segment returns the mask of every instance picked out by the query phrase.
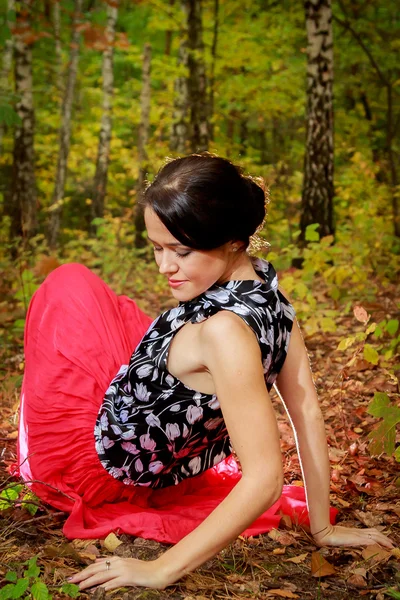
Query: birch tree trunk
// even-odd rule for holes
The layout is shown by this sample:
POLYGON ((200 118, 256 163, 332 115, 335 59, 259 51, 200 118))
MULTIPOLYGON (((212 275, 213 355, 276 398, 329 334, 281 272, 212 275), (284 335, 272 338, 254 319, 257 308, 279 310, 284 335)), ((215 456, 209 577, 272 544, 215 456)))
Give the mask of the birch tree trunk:
POLYGON ((16 126, 14 141, 11 200, 11 237, 22 235, 27 239, 36 233, 37 219, 37 203, 36 186, 34 170, 34 113, 32 87, 32 44, 25 41, 32 31, 32 14, 33 0, 26 0, 22 9, 17 10, 17 20, 14 35, 15 81, 15 90, 19 99, 16 106, 16 111, 21 120, 20 124, 16 126))
POLYGON ((302 195, 300 229, 301 227, 300 242, 304 242, 307 225, 319 223, 318 233, 321 237, 334 233, 333 214, 333 197, 334 193, 333 172, 334 143, 333 138, 333 52, 331 0, 306 0, 304 4, 305 8, 308 45, 307 88, 307 134, 304 167, 304 178, 302 195))
MULTIPOLYGON (((13 52, 13 46, 14 42, 12 37, 6 41, 4 47, 3 54, 3 58, 0 79, 0 89, 5 93, 10 92, 9 76, 11 71, 12 66, 13 52)), ((15 0, 7 0, 7 15, 15 11, 15 0)), ((4 124, 2 121, 0 124, 0 152, 1 152, 3 133, 4 135, 4 124)), ((8 27, 11 31, 11 23, 8 19, 7 24, 8 27)))
POLYGON ((63 64, 62 55, 61 32, 60 5, 60 0, 54 0, 52 7, 52 15, 55 44, 56 68, 56 85, 59 98, 60 106, 62 102, 63 92, 63 64))
POLYGON ((171 130, 170 145, 170 149, 181 154, 186 152, 189 135, 189 123, 188 104, 189 100, 188 79, 188 58, 187 25, 187 7, 186 0, 183 0, 181 5, 185 20, 185 23, 181 32, 181 40, 178 53, 178 66, 179 74, 175 80, 174 85, 174 98, 173 121, 171 130))
POLYGON ((204 59, 204 48, 202 26, 202 4, 201 0, 186 0, 188 11, 188 51, 189 89, 190 123, 190 141, 191 151, 195 152, 208 150, 210 133, 209 132, 209 123, 208 119, 209 105, 207 93, 207 84, 204 59))
POLYGON ((49 246, 54 249, 57 244, 60 226, 62 208, 66 177, 67 163, 70 145, 72 106, 78 67, 79 51, 80 33, 78 29, 78 25, 82 8, 82 0, 75 0, 72 27, 70 61, 68 67, 68 74, 62 108, 61 125, 59 135, 59 152, 57 166, 55 185, 50 209, 51 213, 48 234, 49 246))
POLYGON ((114 44, 116 23, 118 15, 118 0, 107 1, 107 23, 105 33, 107 46, 103 54, 102 72, 103 108, 96 165, 96 170, 94 180, 92 204, 92 218, 104 217, 104 206, 107 184, 107 180, 112 129, 112 100, 114 80, 113 67, 114 44))
POLYGON ((146 175, 148 171, 148 160, 147 147, 149 139, 150 121, 150 109, 151 87, 150 73, 151 73, 151 45, 145 43, 143 57, 142 83, 141 98, 141 120, 138 133, 138 148, 139 174, 136 192, 135 223, 135 246, 140 249, 146 245, 146 241, 143 235, 145 228, 143 208, 140 202, 145 187, 146 175))

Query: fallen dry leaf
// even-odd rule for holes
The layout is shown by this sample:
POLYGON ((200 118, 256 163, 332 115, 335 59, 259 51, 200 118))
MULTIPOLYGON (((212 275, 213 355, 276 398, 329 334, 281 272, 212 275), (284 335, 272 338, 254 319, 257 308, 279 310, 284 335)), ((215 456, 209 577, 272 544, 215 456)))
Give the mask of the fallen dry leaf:
POLYGON ((364 324, 365 324, 369 321, 369 316, 367 312, 362 306, 358 305, 355 305, 353 309, 353 313, 356 319, 360 322, 364 324))
POLYGON ((277 555, 282 555, 286 553, 286 547, 279 547, 274 549, 273 548, 272 554, 277 555))
POLYGON ((347 580, 347 584, 353 587, 360 588, 358 589, 363 589, 367 588, 367 583, 363 577, 361 576, 363 575, 356 574, 352 574, 347 580))
POLYGON ((305 561, 304 560, 307 558, 307 553, 305 553, 291 558, 285 559, 285 562, 291 562, 295 564, 298 564, 305 561))
POLYGON ((311 558, 311 570, 312 576, 317 577, 323 577, 332 575, 336 573, 335 567, 326 561, 324 557, 318 552, 313 552, 311 558))
POLYGON ((371 560, 372 564, 375 564, 379 562, 388 560, 391 556, 391 552, 387 551, 377 544, 373 544, 365 547, 362 552, 362 555, 365 560, 371 560))
POLYGON ((278 589, 270 589, 266 595, 267 597, 276 596, 286 598, 299 598, 299 596, 291 591, 290 590, 278 589))
POLYGON ((398 560, 400 560, 400 548, 392 548, 391 551, 392 556, 393 556, 398 560))
POLYGON ((374 527, 381 524, 383 522, 384 518, 382 514, 378 514, 371 512, 364 511, 358 510, 354 510, 354 514, 356 515, 360 522, 362 522, 365 526, 370 527, 374 527))
POLYGON ((59 546, 48 545, 43 548, 44 555, 53 558, 57 558, 61 557, 65 558, 69 558, 73 560, 79 564, 88 565, 93 561, 86 557, 81 553, 74 549, 72 545, 68 543, 66 543, 59 546))
POLYGON ((106 549, 110 552, 114 552, 116 548, 122 544, 122 543, 117 537, 114 533, 110 533, 104 540, 103 544, 106 549))
POLYGON ((286 546, 288 545, 292 545, 297 543, 293 535, 287 532, 283 532, 279 531, 276 529, 272 529, 268 534, 269 537, 273 540, 281 544, 286 546))

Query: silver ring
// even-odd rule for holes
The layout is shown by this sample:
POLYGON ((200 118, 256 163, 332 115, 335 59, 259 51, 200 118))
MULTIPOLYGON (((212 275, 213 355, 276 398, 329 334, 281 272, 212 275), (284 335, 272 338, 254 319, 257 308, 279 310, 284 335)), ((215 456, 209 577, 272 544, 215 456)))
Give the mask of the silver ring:
POLYGON ((106 560, 106 570, 109 570, 111 565, 111 564, 110 560, 106 560))

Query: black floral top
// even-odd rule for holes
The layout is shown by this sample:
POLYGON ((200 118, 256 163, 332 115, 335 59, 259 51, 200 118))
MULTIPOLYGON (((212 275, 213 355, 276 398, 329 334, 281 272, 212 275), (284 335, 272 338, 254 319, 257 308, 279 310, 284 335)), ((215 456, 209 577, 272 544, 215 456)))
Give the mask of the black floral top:
MULTIPOLYGON (((188 322, 199 323, 221 310, 229 310, 240 316, 256 334, 260 346, 267 390, 271 388, 285 360, 294 318, 294 309, 278 290, 277 276, 271 264, 261 259, 252 259, 255 270, 266 282, 256 280, 232 281, 214 286, 196 298, 163 313, 153 322, 133 354, 128 365, 123 365, 109 387, 98 415, 95 430, 96 448, 102 465, 115 478, 126 484, 159 488, 178 484, 182 479, 194 476, 217 464, 229 455, 232 450, 217 396, 195 391, 173 376, 167 369, 168 352, 172 338, 180 328, 188 322)), ((243 411, 247 400, 243 398, 243 411)))

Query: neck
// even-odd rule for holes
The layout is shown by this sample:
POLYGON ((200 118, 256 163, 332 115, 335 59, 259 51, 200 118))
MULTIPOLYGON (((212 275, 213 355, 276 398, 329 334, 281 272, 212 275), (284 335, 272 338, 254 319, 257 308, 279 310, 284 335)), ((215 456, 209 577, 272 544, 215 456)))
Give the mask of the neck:
POLYGON ((264 281, 255 271, 250 257, 246 252, 242 252, 239 254, 234 256, 230 265, 224 275, 217 283, 225 283, 231 280, 253 280, 264 281))

